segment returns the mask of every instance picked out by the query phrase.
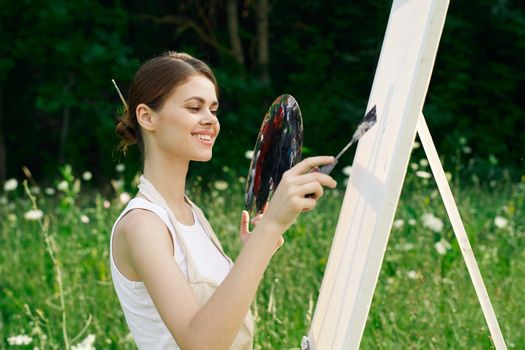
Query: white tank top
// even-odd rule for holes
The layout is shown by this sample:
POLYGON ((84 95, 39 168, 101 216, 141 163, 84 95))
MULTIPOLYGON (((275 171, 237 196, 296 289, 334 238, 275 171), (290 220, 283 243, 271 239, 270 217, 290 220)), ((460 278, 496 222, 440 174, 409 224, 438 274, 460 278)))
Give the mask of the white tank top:
MULTIPOLYGON (((113 284, 125 316, 126 322, 139 349, 155 350, 180 349, 156 309, 142 281, 132 281, 126 278, 118 269, 113 258, 113 237, 116 225, 126 213, 133 209, 138 208, 148 210, 158 215, 166 225, 174 243, 174 257, 183 274, 188 278, 188 265, 181 246, 177 240, 175 231, 167 213, 163 208, 145 199, 137 197, 131 200, 119 216, 112 228, 110 242, 110 261, 113 284)), ((180 233, 188 251, 192 258, 200 274, 205 277, 221 283, 231 269, 231 265, 215 246, 206 233, 192 210, 194 224, 190 226, 176 222, 180 229, 180 233)))

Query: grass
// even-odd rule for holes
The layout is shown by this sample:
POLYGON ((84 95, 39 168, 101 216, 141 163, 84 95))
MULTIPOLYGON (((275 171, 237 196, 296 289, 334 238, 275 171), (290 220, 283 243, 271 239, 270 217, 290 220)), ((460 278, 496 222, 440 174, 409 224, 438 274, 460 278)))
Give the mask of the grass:
MULTIPOLYGON (((118 196, 132 184, 113 182, 116 192, 110 199, 87 189, 87 182, 74 177, 71 168, 62 169, 62 190, 52 195, 37 193, 33 202, 20 185, 15 191, 3 192, 0 210, 0 240, 2 244, 0 265, 0 349, 10 348, 8 338, 27 334, 33 340, 19 348, 60 349, 72 348, 90 335, 96 336, 93 346, 99 349, 135 349, 112 285, 109 264, 109 234, 114 221, 124 206, 118 196), (40 220, 26 220, 23 214, 38 207, 44 215, 40 220)), ((391 233, 361 345, 362 349, 491 349, 490 336, 465 265, 433 180, 416 177, 414 169, 409 169, 396 215, 396 224, 391 233), (422 218, 425 213, 431 213, 445 224, 440 231, 424 225, 422 218), (437 250, 436 242, 445 243, 444 255, 437 250)), ((314 211, 302 214, 286 234, 284 246, 276 253, 262 280, 252 310, 256 318, 255 349, 298 349, 302 336, 307 334, 316 302, 344 194, 344 181, 339 181, 338 190, 327 190, 314 211)), ((525 345, 525 303, 522 298, 525 287, 525 178, 520 183, 498 182, 485 187, 477 182, 459 183, 453 178, 453 190, 486 286, 508 347, 519 349, 525 345), (506 219, 495 224, 495 217, 506 219)), ((242 247, 238 235, 244 184, 226 168, 223 176, 229 185, 224 191, 202 185, 202 179, 197 178, 188 188, 191 198, 202 208, 229 255, 234 259, 242 247)))

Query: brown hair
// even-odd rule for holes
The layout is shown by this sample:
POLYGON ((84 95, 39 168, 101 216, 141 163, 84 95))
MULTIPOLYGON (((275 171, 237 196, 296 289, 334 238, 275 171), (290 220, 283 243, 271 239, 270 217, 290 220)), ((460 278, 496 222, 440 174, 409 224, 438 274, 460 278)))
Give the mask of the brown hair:
POLYGON ((123 113, 116 121, 116 131, 122 138, 117 148, 125 153, 127 148, 134 144, 138 144, 141 154, 144 155, 144 145, 140 128, 135 111, 137 106, 141 103, 145 104, 155 111, 160 110, 168 96, 172 93, 177 86, 183 84, 192 74, 201 74, 208 78, 214 85, 218 97, 219 91, 216 79, 211 69, 203 62, 186 53, 180 52, 169 51, 148 60, 138 69, 130 86, 128 96, 127 104, 123 113))

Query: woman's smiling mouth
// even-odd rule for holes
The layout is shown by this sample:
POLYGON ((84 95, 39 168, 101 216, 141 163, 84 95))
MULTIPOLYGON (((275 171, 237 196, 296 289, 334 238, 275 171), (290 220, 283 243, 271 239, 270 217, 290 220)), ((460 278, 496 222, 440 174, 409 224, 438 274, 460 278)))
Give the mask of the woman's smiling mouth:
POLYGON ((193 138, 194 137, 200 141, 200 143, 207 145, 213 145, 214 135, 213 135, 201 133, 198 134, 192 134, 193 138))

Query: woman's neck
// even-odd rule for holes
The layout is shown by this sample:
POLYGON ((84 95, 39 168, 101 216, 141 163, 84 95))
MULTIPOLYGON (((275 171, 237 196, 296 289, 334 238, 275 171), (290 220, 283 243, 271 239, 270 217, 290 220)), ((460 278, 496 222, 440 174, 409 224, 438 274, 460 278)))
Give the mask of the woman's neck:
POLYGON ((184 198, 185 190, 185 185, 189 164, 189 160, 182 160, 179 158, 172 158, 168 159, 152 155, 154 156, 147 156, 144 165, 144 170, 143 174, 145 178, 151 182, 155 188, 162 196, 169 206, 176 211, 182 211, 186 206, 184 198))

